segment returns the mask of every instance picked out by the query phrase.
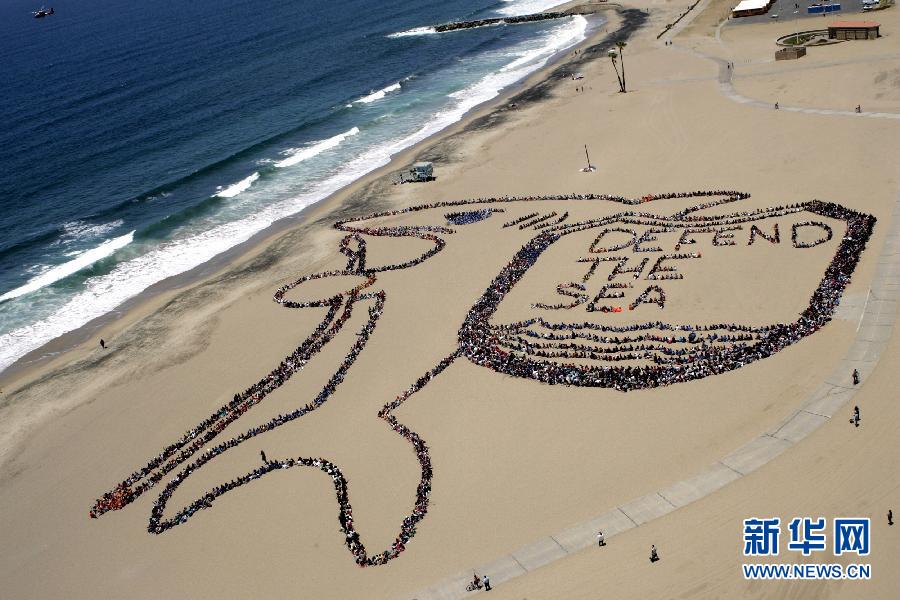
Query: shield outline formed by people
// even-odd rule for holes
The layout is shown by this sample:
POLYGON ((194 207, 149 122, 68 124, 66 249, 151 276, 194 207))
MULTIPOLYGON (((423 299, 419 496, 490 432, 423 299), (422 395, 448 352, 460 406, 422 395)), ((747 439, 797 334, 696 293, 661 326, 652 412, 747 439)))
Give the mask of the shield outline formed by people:
MULTIPOLYGON (((693 217, 685 221, 686 210, 671 217, 628 216, 620 214, 588 224, 591 228, 624 223, 686 229, 752 223, 768 218, 803 212, 844 221, 847 229, 834 255, 848 258, 838 265, 833 259, 816 290, 812 293, 809 304, 795 322, 759 328, 757 344, 711 353, 707 360, 696 360, 659 367, 630 367, 585 366, 532 359, 499 349, 497 328, 489 322, 502 301, 545 251, 565 236, 585 229, 586 223, 562 225, 541 232, 521 248, 513 259, 494 280, 486 293, 474 304, 459 332, 460 350, 470 361, 508 375, 534 379, 544 383, 609 388, 625 391, 693 380, 733 370, 770 355, 817 331, 831 317, 870 236, 875 220, 872 216, 847 209, 837 204, 815 200, 784 209, 764 209, 735 217, 693 217)), ((598 332, 618 333, 617 328, 598 326, 598 332)), ((690 332, 692 326, 682 329, 690 332)))

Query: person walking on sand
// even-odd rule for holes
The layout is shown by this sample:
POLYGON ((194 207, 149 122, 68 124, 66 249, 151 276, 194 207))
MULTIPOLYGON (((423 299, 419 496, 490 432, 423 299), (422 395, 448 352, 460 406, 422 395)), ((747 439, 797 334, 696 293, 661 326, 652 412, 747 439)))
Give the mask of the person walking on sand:
POLYGON ((262 449, 260 452, 260 454, 261 458, 263 463, 269 464, 265 453, 262 449))
POLYGON ((488 575, 484 575, 483 580, 482 579, 485 591, 491 591, 492 587, 491 589, 490 579, 488 575))
POLYGON ((650 562, 653 563, 658 561, 659 559, 658 553, 655 545, 651 545, 650 562))
POLYGON ((779 103, 777 102, 775 102, 774 107, 775 110, 778 110, 779 108, 779 103))
POLYGON ((890 508, 887 513, 888 526, 892 526, 893 524, 893 518, 892 511, 890 508))
POLYGON ((860 411, 858 406, 854 406, 854 410, 853 415, 851 421, 857 428, 859 427, 860 417, 860 411))
POLYGON ((852 373, 852 377, 853 385, 858 385, 860 381, 860 375, 857 369, 854 369, 852 373))
POLYGON ((597 536, 598 542, 598 547, 602 547, 606 545, 605 542, 605 537, 602 531, 603 530, 598 530, 597 536))
POLYGON ((99 342, 100 347, 105 350, 106 348, 106 344, 104 339, 102 337, 99 342))

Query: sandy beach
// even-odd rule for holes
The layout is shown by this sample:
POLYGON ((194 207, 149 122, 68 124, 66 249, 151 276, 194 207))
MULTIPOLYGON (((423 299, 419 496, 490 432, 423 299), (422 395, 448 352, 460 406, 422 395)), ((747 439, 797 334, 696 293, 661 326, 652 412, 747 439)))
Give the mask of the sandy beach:
MULTIPOLYGON (((728 6, 702 1, 667 34, 658 35, 693 2, 630 1, 577 50, 440 135, 396 157, 390 165, 274 229, 182 284, 171 285, 79 334, 75 348, 0 375, 0 532, 0 587, 9 598, 279 598, 424 598, 446 580, 696 474, 757 437, 777 430, 829 379, 858 337, 898 201, 900 19, 896 8, 873 12, 883 37, 814 48, 801 60, 774 62, 775 39, 794 30, 794 23, 719 24, 728 6), (821 203, 875 219, 831 321, 738 366, 652 385, 555 385, 486 365, 460 332, 485 292, 526 245, 545 240, 548 246, 491 314, 490 332, 509 345, 502 326, 539 318, 571 326, 587 322, 625 329, 651 321, 680 326, 738 324, 757 335, 799 319, 832 260, 852 241, 844 216, 821 203), (124 505, 89 518, 96 501, 188 432, 186 446, 201 438, 203 419, 232 419, 237 419, 124 505), (157 535, 147 532, 155 501, 169 489, 164 521, 220 486, 261 467, 260 452, 285 466, 230 491, 157 535), (339 515, 340 477, 346 479, 354 529, 370 557, 395 550, 386 564, 359 566, 339 515), (261 380, 294 352, 298 361, 284 381, 238 410, 235 396, 261 380), (392 186, 391 175, 418 158, 435 161, 436 182, 392 186), (620 93, 607 48, 623 36, 628 93, 620 93), (284 295, 296 308, 271 300, 278 288, 316 273, 354 271, 301 284, 284 295), (411 517, 415 532, 397 553, 396 538, 411 517), (622 253, 637 275, 610 273, 622 253), (682 276, 647 278, 661 253, 671 257, 656 273, 682 276), (302 457, 338 466, 339 477, 322 465, 292 463, 302 457), (417 504, 427 463, 427 511, 417 504), (244 432, 254 432, 225 450, 209 450, 244 432), (596 172, 584 173, 586 144, 596 172), (188 474, 178 474, 195 460, 209 460, 188 474), (585 310, 589 303, 623 311, 585 310)), ((898 338, 879 340, 880 359, 866 366, 852 403, 862 408, 862 427, 848 425, 851 404, 769 463, 690 504, 611 537, 607 546, 572 553, 506 581, 492 573, 496 598, 734 598, 889 598, 899 590, 897 528, 888 527, 883 514, 900 504, 900 485, 891 475, 900 447, 895 436, 898 338), (752 516, 872 517, 872 578, 868 581, 746 581, 741 574, 741 521, 752 516), (647 563, 651 543, 659 547, 661 562, 647 563)), ((740 353, 733 329, 703 342, 740 353)), ((562 357, 551 363, 610 366, 604 359, 562 357)), ((896 296, 875 299, 892 319, 896 296)), ((645 368, 649 358, 631 356, 620 365, 645 368)), ((680 334, 656 327, 662 339, 680 334)))

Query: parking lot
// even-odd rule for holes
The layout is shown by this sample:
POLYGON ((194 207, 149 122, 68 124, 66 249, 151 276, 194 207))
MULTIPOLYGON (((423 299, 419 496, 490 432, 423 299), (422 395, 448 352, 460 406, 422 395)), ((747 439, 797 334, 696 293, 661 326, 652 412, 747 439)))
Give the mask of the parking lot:
POLYGON ((862 11, 862 0, 843 0, 839 2, 811 2, 804 0, 776 0, 767 13, 763 15, 733 18, 729 24, 740 24, 792 20, 809 19, 818 20, 808 25, 803 25, 802 29, 825 29, 829 22, 843 20, 863 20, 874 19, 879 11, 862 11), (819 14, 807 14, 807 7, 814 4, 841 4, 841 11, 819 14))

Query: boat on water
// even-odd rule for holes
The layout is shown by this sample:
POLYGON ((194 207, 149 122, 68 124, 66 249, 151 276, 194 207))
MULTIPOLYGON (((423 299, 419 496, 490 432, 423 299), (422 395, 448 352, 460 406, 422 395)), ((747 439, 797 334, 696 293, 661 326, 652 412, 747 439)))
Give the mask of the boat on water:
POLYGON ((48 10, 43 7, 40 10, 32 12, 33 16, 38 19, 43 18, 48 16, 52 16, 56 13, 52 7, 48 10))

